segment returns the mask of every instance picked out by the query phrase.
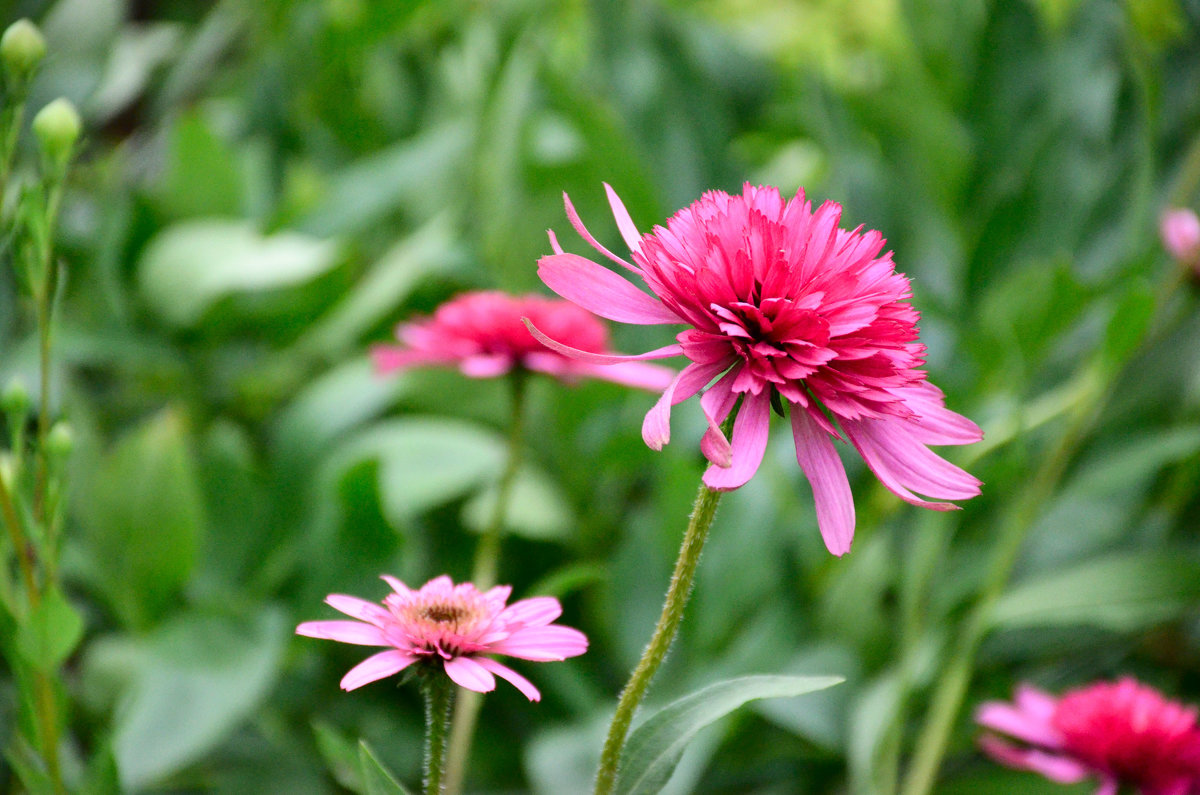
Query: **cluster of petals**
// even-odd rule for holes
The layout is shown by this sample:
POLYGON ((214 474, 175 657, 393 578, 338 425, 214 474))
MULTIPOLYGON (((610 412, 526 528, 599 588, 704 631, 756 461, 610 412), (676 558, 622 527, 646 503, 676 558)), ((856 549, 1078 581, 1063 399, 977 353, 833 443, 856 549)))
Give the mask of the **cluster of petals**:
POLYGON ((1160 220, 1160 234, 1165 248, 1178 262, 1194 267, 1200 267, 1200 218, 1193 210, 1186 208, 1172 208, 1164 213, 1160 220))
POLYGON ((633 357, 605 356, 579 348, 530 319, 535 335, 553 349, 586 362, 609 363, 683 356, 689 360, 644 419, 643 439, 656 450, 669 441, 670 407, 698 394, 708 425, 700 448, 710 463, 703 480, 711 489, 728 490, 743 486, 757 471, 765 451, 772 407, 782 415, 787 403, 798 463, 812 487, 819 526, 828 549, 839 556, 849 550, 855 528, 854 504, 845 470, 831 439, 849 441, 886 488, 910 503, 943 511, 957 507, 946 501, 977 496, 980 481, 931 452, 927 445, 959 445, 978 441, 983 434, 973 422, 945 408, 943 393, 927 381, 908 279, 897 270, 879 232, 840 229, 841 206, 828 200, 815 210, 802 191, 786 200, 776 188, 746 185, 741 196, 714 190, 642 236, 615 192, 605 185, 616 224, 631 253, 631 262, 609 251, 587 231, 568 198, 565 209, 574 228, 596 250, 645 284, 649 294, 615 271, 562 249, 551 231, 552 254, 539 260, 539 276, 557 294, 606 319, 633 324, 684 324, 674 344, 633 357), (729 440, 719 427, 740 402, 729 440))
POLYGON ((1017 688, 1014 702, 988 702, 980 706, 975 720, 991 732, 979 740, 984 751, 1005 765, 1038 773, 1053 781, 1070 785, 1093 777, 1101 781, 1096 795, 1116 795, 1122 786, 1132 788, 1144 795, 1197 795, 1200 791, 1200 732, 1197 728, 1197 710, 1169 700, 1154 689, 1127 677, 1115 682, 1097 683, 1069 692, 1058 698, 1025 684, 1017 688))
POLYGON ((534 597, 505 606, 512 587, 499 585, 481 593, 472 583, 454 584, 448 576, 437 577, 415 591, 399 580, 385 574, 382 578, 394 589, 380 604, 341 594, 330 594, 325 603, 355 620, 309 621, 299 625, 296 634, 358 645, 388 647, 352 668, 341 680, 341 688, 348 691, 402 671, 416 664, 442 668, 448 677, 461 686, 481 693, 495 689, 495 675, 507 680, 532 701, 540 701, 540 693, 526 678, 486 655, 498 654, 538 662, 559 661, 585 653, 588 639, 579 630, 551 623, 562 613, 560 603, 552 597, 534 597))
POLYGON ((377 370, 386 372, 430 365, 457 367, 465 375, 477 378, 499 377, 517 368, 544 373, 568 382, 586 376, 655 391, 665 388, 676 373, 665 367, 635 362, 605 367, 564 356, 535 340, 521 320, 525 317, 575 348, 592 353, 608 353, 608 331, 597 318, 569 302, 537 295, 513 296, 495 290, 464 293, 439 306, 431 317, 402 324, 395 330, 401 345, 379 345, 371 351, 377 370))

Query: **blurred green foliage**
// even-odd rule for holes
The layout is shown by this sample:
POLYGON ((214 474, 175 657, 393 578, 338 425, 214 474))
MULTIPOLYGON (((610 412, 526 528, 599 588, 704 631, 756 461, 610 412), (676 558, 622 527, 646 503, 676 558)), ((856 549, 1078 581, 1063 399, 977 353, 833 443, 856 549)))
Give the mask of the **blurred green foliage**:
MULTIPOLYGON (((619 250, 600 182, 613 184, 643 231, 711 188, 737 190, 745 179, 843 202, 846 222, 882 230, 914 285, 932 379, 990 438, 956 457, 986 482, 984 494, 951 516, 905 509, 848 456, 860 520, 852 553, 835 560, 821 546, 810 496, 785 439, 771 445, 759 476, 722 503, 683 632, 650 696, 660 705, 723 677, 751 674, 844 675, 847 683, 804 699, 761 702, 702 731, 665 792, 891 793, 963 612, 983 583, 985 555, 1001 515, 1064 426, 1093 361, 1117 386, 1035 523, 988 634, 938 793, 1064 792, 996 767, 974 752, 970 706, 1029 678, 1052 690, 1128 671, 1189 701, 1200 701, 1200 312, 1186 288, 1159 313, 1149 347, 1135 348, 1172 265, 1157 243, 1155 221, 1165 203, 1198 204, 1200 6, 1193 0, 552 1, 186 0, 23 0, 5 3, 6 20, 28 14, 45 30, 49 54, 32 91, 31 107, 65 94, 85 112, 84 149, 63 206, 58 243, 68 271, 51 398, 73 422, 72 515, 65 532, 65 595, 83 616, 84 642, 67 666, 72 758, 130 791, 391 792, 419 777, 421 716, 416 694, 386 682, 344 695, 336 683, 361 652, 289 636, 296 621, 330 617, 320 600, 331 591, 381 598, 383 571, 417 584, 443 572, 462 580, 501 464, 509 407, 505 385, 433 370, 376 378, 364 352, 404 320, 469 287, 533 291, 547 227, 578 252, 561 207, 565 190, 603 243, 619 250)), ((615 694, 651 632, 699 473, 700 411, 687 404, 676 412, 675 443, 654 454, 639 439, 640 418, 656 398, 603 383, 533 381, 521 477, 499 572, 519 596, 553 593, 592 641, 587 656, 529 672, 546 696, 538 706, 503 688, 486 698, 468 784, 471 791, 561 793, 587 786, 615 694)), ((0 279, 0 383, 17 373, 35 385, 36 342, 10 269, 0 279)), ((666 331, 614 328, 620 350, 665 345, 666 331)), ((17 694, 0 677, 0 744, 10 745, 17 694)), ((51 638, 26 638, 33 657, 57 657, 51 638)))

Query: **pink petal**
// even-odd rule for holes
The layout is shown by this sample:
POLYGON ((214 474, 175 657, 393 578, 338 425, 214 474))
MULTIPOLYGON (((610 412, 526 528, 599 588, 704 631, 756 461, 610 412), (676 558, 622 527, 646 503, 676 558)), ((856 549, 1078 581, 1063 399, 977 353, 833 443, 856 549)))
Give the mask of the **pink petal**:
POLYGON ((819 528, 828 550, 833 554, 839 556, 849 551, 855 530, 855 510, 853 497, 844 467, 828 435, 811 417, 805 408, 792 404, 790 410, 797 460, 812 489, 819 528))
POLYGON ((386 638, 382 629, 372 624, 355 621, 339 621, 317 621, 301 623, 296 630, 296 634, 309 637, 332 640, 352 644, 372 646, 392 646, 386 638))
POLYGON ((369 657, 350 670, 341 680, 340 687, 344 690, 349 691, 399 672, 415 662, 419 658, 397 650, 388 650, 369 657))
POLYGON ((639 249, 641 237, 626 208, 614 190, 607 182, 603 184, 617 225, 623 239, 631 251, 636 253, 639 249))
POLYGON ((444 665, 446 673, 454 682, 467 689, 482 693, 491 691, 495 689, 495 680, 491 673, 473 658, 459 656, 445 661, 444 665))
POLYGON ((562 609, 558 600, 552 597, 543 596, 526 599, 515 602, 504 610, 500 617, 503 620, 514 623, 519 623, 525 626, 542 626, 550 623, 561 615, 562 609))
POLYGON ((514 362, 512 356, 480 354, 462 359, 459 363, 459 369, 466 376, 476 378, 489 378, 496 377, 506 374, 512 369, 514 362))
POLYGON ((1018 739, 1047 748, 1058 748, 1064 743, 1060 732, 1055 729, 1048 719, 1032 716, 1006 702, 991 701, 981 704, 976 713, 975 721, 982 726, 1018 739))
POLYGON ((985 735, 979 739, 980 746, 987 754, 1003 764, 1012 767, 1036 772, 1053 781, 1065 784, 1077 783, 1088 777, 1092 771, 1087 767, 1074 759, 1049 753, 1036 749, 1018 748, 996 737, 985 735))
POLYGON ((538 261, 538 275, 547 286, 562 297, 595 314, 615 321, 636 324, 682 323, 677 315, 652 296, 642 291, 618 274, 581 256, 564 253, 545 256, 538 261))
POLYGON ((504 640, 490 645, 486 651, 536 661, 558 661, 582 654, 586 651, 588 643, 586 636, 580 631, 564 626, 553 625, 541 627, 531 627, 520 629, 504 640))
POLYGON ((905 486, 930 497, 952 499, 968 499, 980 494, 980 481, 968 473, 932 452, 912 435, 906 423, 889 420, 862 420, 857 423, 863 437, 876 448, 876 455, 887 463, 888 467, 905 486))
POLYGON ((965 417, 949 410, 944 407, 944 396, 940 389, 926 381, 918 386, 906 391, 905 404, 918 416, 910 423, 918 428, 913 435, 923 443, 937 445, 953 445, 968 444, 980 441, 984 434, 977 424, 965 417))
POLYGON ((375 345, 370 348, 370 357, 377 372, 383 374, 416 366, 447 363, 448 357, 433 353, 386 345, 375 345))
POLYGON ((672 406, 695 395, 728 365, 721 362, 707 364, 690 364, 671 382, 655 405, 645 416, 642 428, 642 437, 647 446, 655 450, 660 450, 669 441, 670 435, 669 417, 672 406))
POLYGON ((861 434, 861 425, 863 421, 843 420, 841 424, 846 435, 873 473, 888 490, 908 503, 929 509, 942 511, 957 510, 959 506, 946 502, 933 502, 922 499, 908 490, 894 471, 890 468, 886 459, 882 456, 874 440, 861 434))
POLYGON ((575 362, 574 371, 587 376, 654 392, 662 392, 676 375, 675 370, 663 366, 637 362, 626 362, 608 365, 593 365, 589 363, 575 362))
POLYGON ((702 479, 708 487, 715 490, 733 490, 745 484, 759 468, 766 448, 770 425, 770 394, 765 390, 757 395, 749 393, 744 395, 740 410, 734 423, 731 466, 725 468, 710 464, 702 479))
POLYGON ((366 601, 352 596, 337 594, 331 594, 324 601, 335 609, 347 615, 378 626, 382 626, 391 619, 391 615, 381 604, 366 601))
POLYGON ((719 467, 729 467, 732 462, 732 446, 720 427, 734 406, 738 396, 731 390, 731 384, 737 378, 738 367, 727 373, 702 395, 700 403, 707 422, 709 426, 701 440, 701 452, 707 460, 719 467))
POLYGON ((480 665, 494 674, 503 678, 512 684, 532 702, 540 702, 540 692, 531 682, 513 670, 492 659, 481 657, 476 659, 480 665))
POLYGON ((565 209, 568 219, 578 234, 596 250, 614 262, 634 272, 640 273, 640 269, 614 254, 598 242, 587 230, 570 200, 568 195, 564 192, 563 196, 565 209))
POLYGON ((528 318, 523 318, 524 323, 532 335, 545 346, 566 356, 576 359, 597 364, 613 364, 650 359, 668 358, 682 353, 682 347, 678 344, 673 344, 638 355, 602 354, 581 350, 565 345, 549 337, 535 327, 528 318))

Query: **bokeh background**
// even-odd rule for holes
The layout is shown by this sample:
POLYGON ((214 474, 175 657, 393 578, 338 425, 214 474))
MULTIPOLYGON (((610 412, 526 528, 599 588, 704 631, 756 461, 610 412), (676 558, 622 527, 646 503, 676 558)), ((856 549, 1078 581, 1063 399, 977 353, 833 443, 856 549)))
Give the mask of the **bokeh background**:
MULTIPOLYGON (((1004 529, 1015 514, 1029 523, 955 725, 937 793, 1087 792, 1000 769, 976 752, 970 709, 1027 678, 1053 690, 1130 672, 1184 700, 1200 701, 1200 311, 1155 231, 1164 206, 1200 204, 1200 4, 1193 0, 431 0, 61 0, 0 3, 7 20, 31 16, 50 42, 31 106, 65 94, 82 109, 87 132, 62 213, 59 246, 68 269, 51 397, 76 430, 63 578, 87 630, 67 669, 72 743, 81 761, 111 749, 127 792, 366 792, 355 762, 359 737, 407 782, 419 778, 422 709, 415 691, 384 682, 344 695, 336 682, 364 650, 292 636, 297 621, 334 617, 320 600, 332 590, 381 599, 385 571, 416 585, 442 572, 464 579, 503 457, 509 410, 506 385, 434 370, 377 378, 365 352, 405 320, 468 288, 543 292, 534 267, 552 227, 569 250, 587 253, 564 219, 563 190, 601 241, 620 251, 601 183, 613 184, 643 231, 712 188, 735 191, 747 180, 844 203, 846 224, 881 229, 913 284, 932 380, 989 434, 982 444, 948 454, 985 481, 984 494, 949 516, 904 506, 847 455, 860 519, 852 553, 838 560, 825 552, 788 434, 779 426, 759 475, 723 501, 682 634, 650 697, 658 704, 722 677, 746 673, 841 673, 848 683, 815 696, 755 704, 699 735, 669 789, 674 793, 893 793, 1004 529), (1072 433, 1059 468, 1039 492, 1045 458, 1072 433)), ((657 454, 640 442, 640 419, 656 397, 596 381, 572 386, 532 379, 522 474, 499 572, 519 595, 556 594, 593 647, 569 663, 519 665, 545 694, 537 706, 503 685, 485 700, 468 789, 478 792, 585 792, 615 695, 650 634, 702 467, 698 406, 675 411, 673 443, 657 454)), ((7 268, 0 277, 0 379, 37 377, 28 308, 7 268)), ((638 352, 669 342, 667 329, 613 328, 617 348, 638 352)), ((13 737, 15 694, 0 670, 0 745, 13 737)))

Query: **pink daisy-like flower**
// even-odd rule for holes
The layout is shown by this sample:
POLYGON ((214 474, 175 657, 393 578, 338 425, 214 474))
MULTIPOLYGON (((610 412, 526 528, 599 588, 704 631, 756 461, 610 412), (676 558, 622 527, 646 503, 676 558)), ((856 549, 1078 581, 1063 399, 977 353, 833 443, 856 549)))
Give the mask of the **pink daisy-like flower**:
POLYGON ((812 486, 819 527, 829 551, 839 556, 849 550, 855 528, 854 504, 845 470, 830 438, 849 440, 886 488, 912 504, 944 511, 957 506, 937 500, 964 499, 978 495, 980 481, 932 453, 926 445, 958 445, 979 441, 983 434, 973 422, 945 408, 943 393, 927 381, 907 277, 896 272, 890 253, 879 255, 885 241, 877 231, 839 229, 841 206, 827 201, 814 212, 802 191, 788 201, 775 188, 746 185, 740 197, 713 190, 646 235, 640 235, 616 193, 605 185, 617 226, 632 253, 632 264, 612 253, 592 237, 565 195, 567 216, 580 235, 603 255, 639 277, 654 295, 649 295, 613 271, 562 249, 551 231, 553 254, 539 260, 539 276, 557 294, 604 318, 635 324, 684 324, 676 343, 632 358, 582 351, 531 319, 537 338, 559 352, 596 364, 684 355, 689 361, 645 417, 642 437, 653 450, 668 442, 670 407, 704 390, 700 402, 709 425, 700 446, 710 463, 703 481, 714 490, 738 489, 754 475, 765 453, 772 405, 781 416, 788 404, 798 463, 812 486), (740 400, 730 443, 719 427, 740 400))
POLYGON ((1115 795, 1121 786, 1135 787, 1142 795, 1193 795, 1200 792, 1200 732, 1197 728, 1197 710, 1166 699, 1156 690, 1127 677, 1115 682, 1103 682, 1076 689, 1058 698, 1027 685, 1017 687, 1014 703, 989 702, 980 706, 975 720, 986 728, 1023 742, 1019 746, 994 734, 985 734, 979 742, 986 753, 1007 766, 1032 771, 1058 783, 1075 783, 1094 776, 1102 783, 1096 795, 1115 795))
POLYGON ((432 317, 401 324, 396 332, 402 346, 378 345, 371 351, 377 370, 385 372, 427 365, 456 366, 463 374, 477 379, 501 376, 517 368, 545 373, 568 382, 584 377, 592 377, 655 391, 665 388, 676 374, 668 368, 633 361, 607 367, 566 357, 535 340, 521 320, 526 317, 573 347, 596 354, 609 352, 607 329, 596 317, 568 302, 536 295, 514 296, 492 291, 464 293, 439 306, 432 317))
POLYGON ((481 693, 495 689, 495 675, 506 679, 532 701, 540 700, 540 692, 523 676, 485 655, 498 654, 539 662, 558 661, 585 653, 588 639, 576 629, 551 624, 562 613, 560 603, 552 597, 534 597, 505 606, 512 587, 499 585, 481 593, 472 583, 454 584, 448 576, 440 576, 414 591, 393 576, 382 577, 394 589, 380 604, 345 595, 331 594, 325 603, 356 620, 315 621, 299 624, 296 634, 354 644, 391 648, 367 658, 348 672, 339 685, 348 691, 397 673, 417 663, 442 668, 456 684, 481 693))
POLYGON ((1174 208, 1165 212, 1160 219, 1160 233, 1164 246, 1177 261, 1192 266, 1200 265, 1200 218, 1193 210, 1186 208, 1174 208))

